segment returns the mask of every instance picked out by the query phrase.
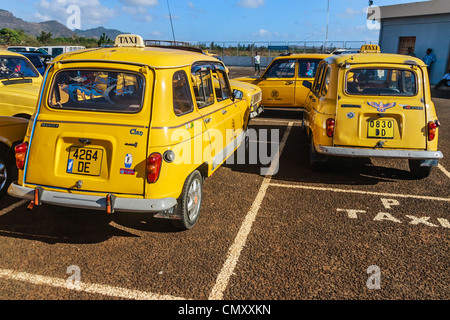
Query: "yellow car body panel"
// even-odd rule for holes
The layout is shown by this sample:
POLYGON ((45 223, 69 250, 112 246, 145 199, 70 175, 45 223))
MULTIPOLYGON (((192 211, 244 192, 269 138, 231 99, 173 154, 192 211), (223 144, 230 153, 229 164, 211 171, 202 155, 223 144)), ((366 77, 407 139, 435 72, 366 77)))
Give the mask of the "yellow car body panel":
POLYGON ((29 118, 34 114, 38 100, 39 92, 43 78, 29 60, 21 54, 8 51, 0 51, 0 78, 0 116, 19 116, 29 118), (27 62, 29 68, 34 75, 30 77, 28 74, 23 76, 19 73, 8 79, 8 77, 14 69, 9 70, 8 62, 13 60, 17 62, 17 59, 23 60, 27 62))
POLYGON ((248 77, 236 78, 236 80, 250 83, 259 86, 262 90, 262 105, 265 107, 304 107, 306 97, 309 90, 302 85, 303 81, 313 81, 318 63, 322 60, 330 56, 329 54, 293 54, 288 56, 281 56, 273 59, 262 75, 258 77, 248 77))
MULTIPOLYGON (((242 142, 248 121, 253 95, 260 95, 260 88, 246 84, 229 83, 223 64, 218 60, 205 55, 181 50, 146 47, 118 47, 84 50, 59 56, 52 63, 42 93, 43 97, 37 113, 30 123, 25 141, 29 144, 25 167, 19 171, 18 183, 9 190, 11 195, 30 199, 30 192, 36 188, 43 188, 43 201, 59 205, 104 210, 110 194, 116 201, 117 211, 161 212, 174 208, 183 191, 184 184, 193 172, 197 170, 206 178, 219 168, 242 142), (152 155, 161 156, 159 175, 150 182, 149 174, 155 168, 152 155), (233 88, 243 93, 241 99, 232 97, 233 88), (58 195, 62 195, 69 200, 59 200, 58 195), (211 87, 208 96, 204 85, 211 87), (200 87, 196 81, 203 81, 200 87)), ((126 35, 132 43, 134 36, 126 35)))
POLYGON ((9 148, 11 148, 18 142, 24 139, 28 124, 28 120, 20 118, 12 117, 8 117, 0 116, 0 143, 9 148))
POLYGON ((362 51, 358 54, 333 56, 321 62, 307 98, 303 118, 303 124, 311 138, 312 150, 323 155, 358 157, 374 157, 403 158, 424 161, 428 164, 436 165, 442 154, 438 149, 438 131, 439 123, 431 96, 426 65, 419 59, 408 56, 362 51), (434 137, 429 136, 429 126, 434 127, 434 137))

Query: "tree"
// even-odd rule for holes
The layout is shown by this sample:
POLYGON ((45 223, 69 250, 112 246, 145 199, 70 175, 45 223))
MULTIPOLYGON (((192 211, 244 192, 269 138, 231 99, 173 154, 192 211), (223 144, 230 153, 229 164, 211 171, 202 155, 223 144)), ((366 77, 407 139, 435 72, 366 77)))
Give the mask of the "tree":
POLYGON ((21 43, 23 39, 18 31, 7 28, 4 28, 0 30, 0 40, 8 45, 19 44, 21 43))
POLYGON ((37 37, 37 40, 45 45, 51 40, 52 34, 49 32, 42 31, 40 36, 37 37))
POLYGON ((112 43, 112 40, 104 33, 103 33, 98 42, 97 42, 99 47, 103 44, 108 44, 112 43))

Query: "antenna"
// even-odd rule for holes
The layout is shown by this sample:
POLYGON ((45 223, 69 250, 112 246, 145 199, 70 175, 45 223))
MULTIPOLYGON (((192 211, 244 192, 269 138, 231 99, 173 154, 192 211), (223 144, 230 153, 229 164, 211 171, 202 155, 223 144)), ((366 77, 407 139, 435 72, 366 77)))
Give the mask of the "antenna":
POLYGON ((171 13, 169 5, 169 0, 167 0, 167 4, 169 13, 169 16, 171 24, 173 38, 174 42, 175 40, 176 42, 175 37, 173 25, 171 13))

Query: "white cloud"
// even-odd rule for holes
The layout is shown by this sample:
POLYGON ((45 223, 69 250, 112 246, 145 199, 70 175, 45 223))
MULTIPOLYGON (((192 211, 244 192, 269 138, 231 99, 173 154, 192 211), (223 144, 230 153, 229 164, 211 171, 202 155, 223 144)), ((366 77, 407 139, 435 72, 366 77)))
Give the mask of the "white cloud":
POLYGON ((80 9, 81 27, 85 30, 85 24, 99 26, 108 22, 112 18, 116 16, 116 11, 105 6, 100 3, 99 0, 41 0, 37 5, 37 12, 34 16, 42 21, 47 20, 56 20, 66 25, 67 21, 71 14, 67 12, 67 8, 72 5, 77 5, 80 9))
POLYGON ((120 0, 125 4, 130 6, 149 7, 160 5, 158 0, 120 0))
POLYGON ((350 7, 349 7, 345 9, 345 11, 338 14, 336 15, 340 18, 347 19, 351 19, 358 15, 362 15, 366 13, 364 8, 364 12, 361 10, 356 10, 350 7))
POLYGON ((247 8, 257 8, 262 6, 265 4, 265 0, 240 0, 238 3, 239 6, 247 8))
POLYGON ((187 4, 189 8, 194 9, 195 7, 195 5, 190 1, 189 0, 187 4))

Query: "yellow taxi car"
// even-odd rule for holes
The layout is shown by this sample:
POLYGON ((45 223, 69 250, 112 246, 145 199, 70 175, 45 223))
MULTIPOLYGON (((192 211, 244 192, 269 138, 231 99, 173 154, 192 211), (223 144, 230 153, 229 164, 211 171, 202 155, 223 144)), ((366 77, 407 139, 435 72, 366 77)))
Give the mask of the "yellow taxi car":
POLYGON ((304 127, 310 138, 310 162, 313 168, 319 167, 326 161, 328 156, 405 158, 409 160, 410 171, 417 177, 425 177, 429 175, 432 167, 438 165, 438 159, 443 157, 442 152, 438 151, 438 131, 439 123, 431 97, 429 81, 426 65, 419 59, 410 56, 381 53, 379 46, 367 45, 360 48, 360 53, 339 55, 330 57, 321 62, 313 84, 307 82, 303 84, 310 89, 303 117, 304 127))
POLYGON ((303 81, 313 81, 320 61, 330 56, 329 54, 291 54, 286 56, 281 56, 274 58, 262 75, 259 77, 248 77, 236 78, 236 80, 254 84, 261 88, 262 92, 262 105, 265 107, 303 107, 309 90, 302 85, 303 81))
POLYGON ((18 181, 11 184, 8 193, 13 196, 32 200, 31 206, 46 203, 63 206, 103 210, 109 213, 116 211, 152 213, 156 217, 173 219, 183 229, 190 229, 198 220, 202 198, 203 180, 214 173, 241 144, 244 139, 252 105, 261 103, 252 97, 261 93, 255 85, 249 90, 248 84, 229 81, 223 63, 214 58, 198 53, 177 49, 146 47, 140 35, 118 35, 114 47, 83 50, 62 55, 53 60, 47 71, 36 114, 31 120, 24 143, 16 147, 16 158, 20 160, 18 181))
POLYGON ((36 108, 40 87, 43 79, 40 73, 26 57, 18 53, 10 51, 0 51, 0 116, 9 116, 22 117, 28 119, 32 116, 36 108))
POLYGON ((17 170, 15 162, 15 156, 14 147, 21 143, 24 139, 28 124, 28 120, 21 118, 0 116, 0 197, 5 194, 10 183, 17 178, 17 170))

